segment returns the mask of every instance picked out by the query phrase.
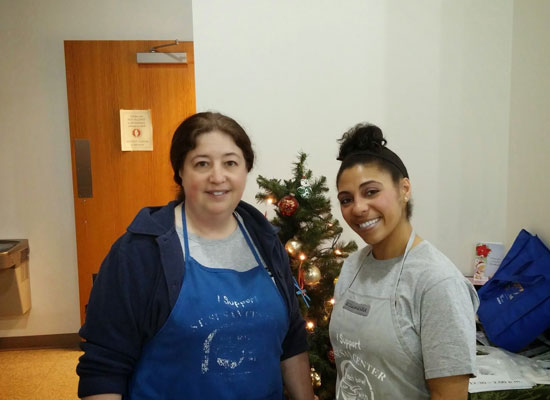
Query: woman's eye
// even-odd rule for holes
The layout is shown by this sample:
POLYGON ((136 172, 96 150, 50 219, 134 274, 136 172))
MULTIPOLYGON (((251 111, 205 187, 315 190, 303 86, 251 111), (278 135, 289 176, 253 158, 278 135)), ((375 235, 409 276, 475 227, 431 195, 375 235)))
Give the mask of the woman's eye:
POLYGON ((343 199, 339 199, 340 205, 343 206, 348 204, 352 201, 351 200, 350 198, 341 198, 343 199))
POLYGON ((230 160, 226 162, 226 165, 229 166, 236 166, 238 165, 236 161, 230 160))
POLYGON ((365 191, 365 195, 368 197, 371 197, 375 195, 380 191, 376 189, 370 189, 365 191))
POLYGON ((202 168, 206 167, 207 165, 208 167, 208 163, 205 161, 199 161, 195 163, 195 167, 202 168))

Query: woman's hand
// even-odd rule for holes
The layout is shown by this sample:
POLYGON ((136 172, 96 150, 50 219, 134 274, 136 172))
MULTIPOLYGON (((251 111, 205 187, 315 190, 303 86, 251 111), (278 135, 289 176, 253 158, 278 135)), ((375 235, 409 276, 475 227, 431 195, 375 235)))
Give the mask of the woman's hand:
POLYGON ((468 385, 470 377, 469 375, 460 375, 458 376, 454 376, 430 379, 426 380, 431 396, 431 400, 466 400, 468 396, 468 385))

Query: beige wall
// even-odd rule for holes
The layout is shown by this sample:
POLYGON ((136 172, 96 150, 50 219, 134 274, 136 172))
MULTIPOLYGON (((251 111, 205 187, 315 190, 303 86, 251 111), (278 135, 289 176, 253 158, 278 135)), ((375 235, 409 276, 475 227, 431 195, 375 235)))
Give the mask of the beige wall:
POLYGON ((85 1, 52 0, 44 2, 24 1, 0 1, 0 81, 3 85, 0 94, 0 238, 28 238, 30 249, 30 270, 32 301, 33 305, 29 314, 22 317, 0 318, 0 337, 40 335, 77 332, 80 324, 79 313, 74 216, 63 45, 63 40, 108 40, 169 39, 192 40, 191 0, 143 1, 85 1))
POLYGON ((510 245, 522 228, 539 235, 546 244, 550 246, 550 180, 549 176, 550 170, 550 2, 543 0, 529 0, 514 2, 514 29, 511 98, 510 125, 510 155, 507 167, 509 172, 507 222, 508 220, 507 238, 510 245))
MULTIPOLYGON (((327 176, 335 206, 336 139, 355 123, 366 120, 380 125, 387 135, 390 147, 402 155, 411 175, 415 207, 413 223, 419 233, 442 249, 465 273, 471 272, 474 246, 477 241, 504 241, 506 237, 510 84, 512 45, 513 1, 437 1, 405 2, 400 0, 327 2, 308 0, 297 2, 279 2, 276 8, 268 1, 257 1, 252 8, 247 0, 193 2, 196 65, 197 109, 218 109, 232 114, 248 128, 258 151, 258 167, 252 172, 245 196, 254 203, 255 175, 284 178, 290 177, 291 164, 300 149, 310 154, 309 165, 317 175, 327 176)), ((333 214, 341 216, 336 206, 333 214)), ((357 238, 347 230, 348 237, 357 238)))

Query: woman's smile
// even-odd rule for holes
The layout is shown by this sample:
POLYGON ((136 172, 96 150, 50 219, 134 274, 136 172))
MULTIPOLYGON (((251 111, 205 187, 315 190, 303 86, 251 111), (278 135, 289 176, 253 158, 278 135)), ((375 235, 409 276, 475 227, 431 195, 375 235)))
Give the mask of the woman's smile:
POLYGON ((366 221, 362 223, 358 224, 359 229, 364 230, 369 230, 374 228, 374 227, 381 219, 382 218, 378 217, 366 221))

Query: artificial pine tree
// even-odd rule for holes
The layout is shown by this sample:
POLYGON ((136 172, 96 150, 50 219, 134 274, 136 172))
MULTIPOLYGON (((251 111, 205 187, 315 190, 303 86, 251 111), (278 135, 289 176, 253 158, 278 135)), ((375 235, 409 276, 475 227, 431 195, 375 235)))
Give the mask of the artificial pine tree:
POLYGON ((333 353, 329 338, 328 328, 332 304, 334 286, 344 258, 358 248, 354 241, 344 242, 340 240, 342 229, 338 221, 332 217, 330 201, 325 194, 329 190, 324 176, 312 180, 312 172, 305 167, 307 154, 300 152, 297 162, 293 163, 293 178, 289 180, 267 179, 260 175, 257 182, 261 190, 256 196, 257 201, 264 203, 274 203, 276 216, 269 221, 274 225, 280 227, 279 237, 289 254, 291 267, 296 278, 297 286, 302 312, 307 324, 310 362, 312 369, 312 382, 315 391, 321 400, 333 399, 335 395, 336 372, 333 353))

